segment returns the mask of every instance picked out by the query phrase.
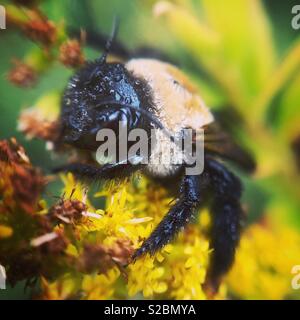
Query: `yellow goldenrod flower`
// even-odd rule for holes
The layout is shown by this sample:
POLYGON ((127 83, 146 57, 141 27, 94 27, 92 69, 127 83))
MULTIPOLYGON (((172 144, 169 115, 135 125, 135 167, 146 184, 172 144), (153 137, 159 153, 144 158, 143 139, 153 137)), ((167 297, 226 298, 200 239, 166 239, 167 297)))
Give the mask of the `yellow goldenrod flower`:
POLYGON ((115 289, 114 285, 120 274, 119 270, 117 268, 113 268, 106 273, 108 274, 94 275, 88 275, 84 276, 82 283, 82 289, 84 292, 84 299, 91 300, 98 300, 109 299, 113 298, 113 296, 115 289))
POLYGON ((129 266, 128 291, 129 296, 134 296, 140 291, 142 292, 144 297, 151 297, 155 294, 159 294, 165 292, 167 289, 167 284, 161 279, 165 271, 164 268, 158 265, 157 261, 155 261, 155 257, 150 257, 148 254, 129 266))
POLYGON ((42 296, 41 297, 42 299, 53 300, 61 300, 69 298, 75 290, 75 283, 73 278, 69 275, 68 275, 62 279, 57 280, 51 283, 49 282, 43 277, 41 279, 42 296))
POLYGON ((292 289, 291 283, 292 277, 291 270, 293 266, 299 264, 299 259, 300 237, 298 233, 289 227, 280 224, 270 223, 262 225, 256 224, 251 226, 245 233, 241 240, 240 246, 237 252, 236 261, 227 279, 227 283, 230 291, 233 295, 246 299, 282 299, 291 296, 299 296, 299 293, 292 289))

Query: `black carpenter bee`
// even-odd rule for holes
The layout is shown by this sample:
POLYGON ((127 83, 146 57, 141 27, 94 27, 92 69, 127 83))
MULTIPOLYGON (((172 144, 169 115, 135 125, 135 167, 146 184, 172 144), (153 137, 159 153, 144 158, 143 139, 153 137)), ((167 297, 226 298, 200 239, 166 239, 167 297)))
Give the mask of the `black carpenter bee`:
MULTIPOLYGON (((179 194, 175 203, 149 237, 133 255, 134 260, 147 253, 153 254, 167 244, 189 221, 198 208, 209 203, 212 219, 210 237, 213 250, 207 279, 216 289, 221 278, 229 269, 232 264, 241 233, 241 222, 243 215, 240 200, 242 189, 240 180, 223 165, 222 159, 229 159, 239 164, 246 169, 254 169, 254 164, 251 158, 230 139, 228 135, 221 131, 217 125, 214 116, 205 104, 192 83, 177 67, 157 59, 136 57, 129 59, 125 63, 115 62, 107 62, 107 54, 114 47, 117 52, 119 46, 112 46, 114 35, 106 43, 104 54, 98 59, 85 65, 70 79, 62 100, 60 141, 77 148, 95 152, 99 145, 96 136, 99 129, 108 128, 117 130, 119 121, 125 121, 129 129, 142 128, 148 132, 153 127, 159 128, 158 132, 166 131, 178 134, 183 128, 204 129, 205 139, 204 171, 199 175, 185 175, 185 165, 157 164, 152 159, 164 152, 170 140, 164 138, 162 134, 150 156, 149 164, 132 163, 121 161, 113 164, 95 165, 83 163, 71 163, 57 169, 57 171, 69 171, 80 178, 98 180, 110 180, 129 176, 139 170, 154 179, 164 181, 171 181, 172 186, 177 185, 179 194)), ((97 37, 93 37, 93 42, 97 44, 97 37)), ((99 39, 99 45, 104 39, 99 39)))

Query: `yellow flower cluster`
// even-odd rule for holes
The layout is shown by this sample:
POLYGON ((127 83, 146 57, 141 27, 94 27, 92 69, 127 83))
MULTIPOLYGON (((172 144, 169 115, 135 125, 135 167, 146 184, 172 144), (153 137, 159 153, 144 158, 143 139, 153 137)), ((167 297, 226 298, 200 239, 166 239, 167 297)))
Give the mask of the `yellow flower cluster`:
MULTIPOLYGON (((112 257, 116 263, 103 273, 99 274, 79 275, 65 275, 53 283, 48 283, 44 278, 43 282, 44 298, 66 298, 66 292, 71 296, 77 291, 83 292, 81 298, 90 299, 143 298, 206 299, 203 289, 209 255, 209 248, 208 241, 201 236, 199 224, 195 223, 187 228, 177 239, 153 256, 146 255, 135 262, 124 265, 119 264, 120 257, 112 257), (61 290, 66 285, 67 289, 61 290)), ((146 178, 137 177, 131 181, 105 187, 102 191, 96 193, 94 197, 105 197, 106 204, 105 209, 95 210, 89 204, 88 215, 88 222, 84 225, 76 226, 81 233, 93 234, 96 242, 100 243, 109 250, 118 242, 123 243, 131 253, 142 244, 143 240, 148 237, 151 232, 167 211, 170 205, 171 198, 168 198, 166 190, 162 187, 149 182, 146 178)), ((76 184, 72 175, 62 176, 65 185, 64 190, 65 197, 72 195, 72 199, 84 200, 86 192, 81 184, 76 184)), ((69 245, 66 251, 70 255, 78 258, 78 248, 69 245)))
POLYGON ((84 276, 82 284, 82 289, 85 293, 85 299, 92 300, 109 299, 114 297, 114 285, 120 274, 119 270, 116 268, 109 270, 106 274, 92 275, 88 275, 84 276))
MULTIPOLYGON (((77 291, 83 292, 81 298, 88 299, 145 298, 190 299, 207 299, 203 286, 206 274, 210 252, 208 240, 204 237, 205 231, 209 226, 209 213, 204 209, 200 216, 199 222, 190 225, 170 244, 153 256, 146 255, 135 262, 124 266, 117 264, 109 268, 105 273, 84 275, 77 277, 66 276, 47 287, 44 280, 45 298, 64 298, 67 291, 71 296, 77 291)), ((280 299, 288 297, 297 297, 297 292, 291 288, 292 273, 291 268, 298 263, 297 258, 300 245, 300 236, 289 227, 273 222, 274 219, 262 224, 255 224, 246 229, 237 252, 236 261, 230 273, 220 289, 215 299, 223 299, 227 297, 234 297, 250 299, 280 299)), ((94 197, 105 197, 106 202, 105 209, 97 210, 90 216, 87 224, 79 227, 83 231, 96 234, 96 240, 108 248, 113 247, 116 242, 120 241, 128 246, 131 253, 140 246, 142 242, 150 233, 168 209, 170 202, 165 189, 150 182, 145 177, 139 177, 133 180, 103 188, 101 192, 96 193, 94 197)), ((70 174, 63 177, 65 194, 83 200, 87 191, 79 184, 75 184, 74 177, 70 174)), ((72 254, 78 256, 78 252, 72 254)))
POLYGON ((293 290, 291 283, 293 276, 291 272, 294 265, 299 265, 300 261, 299 257, 300 239, 299 233, 289 227, 280 224, 272 220, 272 223, 268 221, 261 224, 255 224, 248 228, 241 240, 240 247, 237 252, 236 261, 226 281, 230 292, 235 296, 246 299, 271 299, 300 298, 299 290, 293 290))
MULTIPOLYGON (((1 256, 8 258, 4 262, 8 267, 15 258, 10 249, 14 248, 20 262, 24 264, 28 273, 21 274, 17 269, 9 278, 15 281, 36 278, 36 267, 40 268, 41 293, 36 297, 46 299, 126 299, 130 298, 167 299, 206 299, 212 297, 203 289, 211 250, 206 236, 210 226, 210 216, 208 210, 204 209, 200 213, 198 221, 190 224, 169 244, 152 256, 147 255, 134 262, 130 260, 133 253, 151 233, 172 205, 166 189, 142 176, 136 176, 129 180, 102 186, 97 192, 88 189, 70 174, 60 176, 64 185, 61 198, 49 208, 47 202, 40 198, 39 186, 44 180, 32 166, 16 142, 2 142, 2 152, 9 155, 11 160, 6 166, 11 169, 4 172, 16 172, 23 175, 29 172, 32 178, 32 185, 38 187, 33 202, 26 189, 13 187, 13 180, 8 176, 2 175, 1 183, 3 198, 1 205, 0 226, 1 256), (21 227, 22 243, 18 240, 14 218, 17 212, 21 227), (23 202, 17 201, 22 194, 23 202), (30 260, 26 257, 30 249, 30 260), (102 203, 101 209, 94 209, 102 203), (24 250, 24 242, 27 246, 24 250)), ((243 234, 234 265, 226 280, 221 286, 219 292, 214 298, 269 299, 299 298, 299 291, 292 289, 293 267, 299 264, 300 235, 277 218, 268 215, 261 223, 250 225, 243 234)))
POLYGON ((138 292, 142 292, 143 296, 148 298, 156 294, 164 293, 167 289, 167 285, 162 278, 165 272, 165 269, 159 265, 155 259, 147 255, 139 260, 135 263, 130 266, 129 270, 128 289, 128 293, 130 297, 135 296, 138 292))

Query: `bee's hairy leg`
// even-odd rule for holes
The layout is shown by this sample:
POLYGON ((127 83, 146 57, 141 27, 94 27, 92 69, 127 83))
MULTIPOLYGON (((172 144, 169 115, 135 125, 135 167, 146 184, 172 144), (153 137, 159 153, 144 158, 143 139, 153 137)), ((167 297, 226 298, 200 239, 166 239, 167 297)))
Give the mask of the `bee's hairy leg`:
POLYGON ((207 284, 214 293, 217 291, 222 277, 230 268, 234 260, 235 251, 239 241, 241 230, 241 224, 243 216, 243 212, 240 203, 240 199, 242 191, 241 183, 238 178, 220 163, 212 159, 206 160, 206 170, 210 176, 213 197, 211 209, 212 218, 211 233, 211 240, 210 247, 213 249, 207 277, 207 284))
POLYGON ((94 165, 79 163, 71 163, 54 169, 53 171, 54 173, 63 172, 71 172, 80 179, 85 180, 99 181, 100 180, 107 180, 120 179, 128 177, 138 170, 143 167, 140 165, 134 165, 130 163, 124 163, 106 164, 102 166, 98 166, 94 165))
POLYGON ((203 174, 195 176, 184 176, 180 188, 180 196, 173 207, 169 211, 155 229, 150 236, 134 254, 132 258, 133 261, 139 257, 147 253, 153 254, 156 252, 172 240, 177 233, 189 222, 195 211, 204 200, 204 194, 209 184, 209 180, 205 171, 203 174))

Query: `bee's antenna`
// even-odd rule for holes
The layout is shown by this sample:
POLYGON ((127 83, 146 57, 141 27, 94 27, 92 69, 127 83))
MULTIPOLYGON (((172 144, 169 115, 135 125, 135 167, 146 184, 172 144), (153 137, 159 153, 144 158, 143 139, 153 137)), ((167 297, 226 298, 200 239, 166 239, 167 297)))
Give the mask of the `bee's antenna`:
POLYGON ((98 60, 100 63, 101 64, 105 63, 106 61, 107 56, 109 53, 115 39, 116 38, 119 26, 119 18, 116 16, 115 16, 113 21, 113 25, 111 34, 106 43, 103 54, 101 56, 98 60))

